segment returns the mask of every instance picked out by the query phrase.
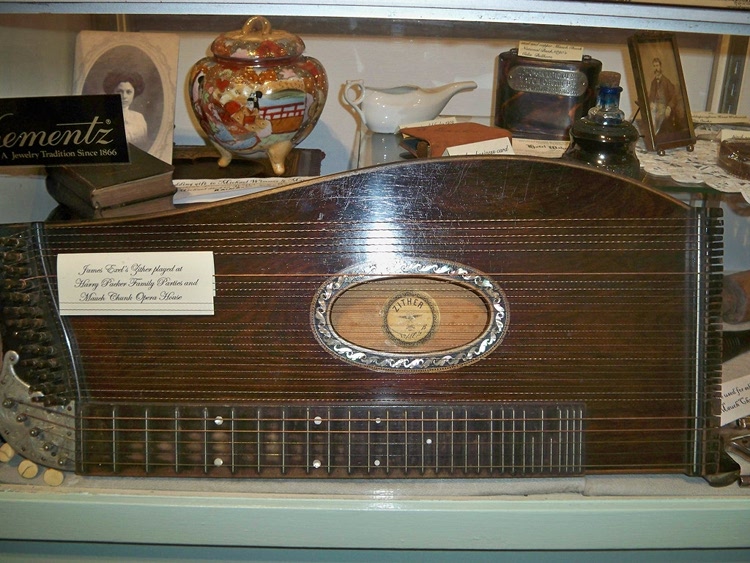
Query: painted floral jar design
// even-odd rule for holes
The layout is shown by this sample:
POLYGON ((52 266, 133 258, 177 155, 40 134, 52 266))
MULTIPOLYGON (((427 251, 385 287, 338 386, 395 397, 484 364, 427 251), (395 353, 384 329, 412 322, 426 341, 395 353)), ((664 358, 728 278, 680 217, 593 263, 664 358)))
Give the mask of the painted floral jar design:
POLYGON ((285 173, 285 160, 291 149, 307 137, 320 117, 327 97, 328 85, 326 72, 319 61, 304 54, 305 44, 297 35, 274 29, 265 17, 255 16, 248 19, 241 30, 220 34, 211 45, 212 56, 201 59, 191 69, 189 85, 192 108, 202 129, 221 154, 218 165, 227 166, 233 157, 252 157, 262 152, 266 153, 277 176, 285 173))

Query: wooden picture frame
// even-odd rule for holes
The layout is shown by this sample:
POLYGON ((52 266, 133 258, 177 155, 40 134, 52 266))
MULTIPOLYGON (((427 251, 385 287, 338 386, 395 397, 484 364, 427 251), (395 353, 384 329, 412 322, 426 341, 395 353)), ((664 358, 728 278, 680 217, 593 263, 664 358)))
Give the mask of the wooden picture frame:
POLYGON ((691 151, 696 141, 676 38, 673 33, 638 33, 628 39, 629 52, 634 73, 638 104, 642 116, 641 127, 647 149, 663 153, 665 149, 685 146, 691 151))
POLYGON ((78 34, 76 44, 76 61, 74 75, 74 89, 76 94, 106 94, 119 93, 125 97, 129 96, 128 103, 122 103, 128 141, 167 163, 172 161, 177 85, 177 72, 179 48, 179 37, 174 34, 83 31, 78 34), (118 87, 124 83, 129 84, 130 94, 120 92, 118 87))

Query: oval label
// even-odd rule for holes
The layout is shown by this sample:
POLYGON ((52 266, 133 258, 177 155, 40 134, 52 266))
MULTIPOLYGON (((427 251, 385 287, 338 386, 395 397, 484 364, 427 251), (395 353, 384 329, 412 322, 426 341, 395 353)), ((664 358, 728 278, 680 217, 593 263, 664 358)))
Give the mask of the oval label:
POLYGON ((311 311, 311 322, 314 335, 322 347, 337 358, 352 364, 379 371, 434 371, 455 368, 480 360, 490 354, 501 342, 507 331, 509 317, 507 299, 500 287, 487 275, 460 264, 419 259, 403 259, 383 264, 365 263, 347 269, 327 280, 316 292, 311 311))

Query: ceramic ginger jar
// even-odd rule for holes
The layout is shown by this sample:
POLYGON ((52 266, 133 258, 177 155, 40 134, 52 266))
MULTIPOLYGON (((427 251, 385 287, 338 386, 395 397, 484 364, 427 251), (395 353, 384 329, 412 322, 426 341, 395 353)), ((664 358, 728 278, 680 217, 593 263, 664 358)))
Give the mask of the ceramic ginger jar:
POLYGON ((328 85, 326 72, 319 61, 303 54, 305 44, 297 35, 274 29, 266 18, 256 16, 248 19, 242 29, 219 35, 211 45, 212 56, 200 60, 192 67, 189 78, 189 91, 193 110, 202 129, 221 154, 218 165, 227 166, 233 157, 253 157, 266 152, 276 174, 283 175, 285 160, 291 149, 308 135, 320 117, 327 97, 328 85))

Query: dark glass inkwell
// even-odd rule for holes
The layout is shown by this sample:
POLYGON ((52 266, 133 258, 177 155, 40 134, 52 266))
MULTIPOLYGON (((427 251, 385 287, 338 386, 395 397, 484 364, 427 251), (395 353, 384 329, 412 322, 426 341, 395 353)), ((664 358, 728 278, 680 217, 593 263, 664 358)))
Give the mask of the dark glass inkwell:
POLYGON ((625 114, 619 107, 620 94, 623 89, 619 86, 620 73, 604 71, 599 74, 599 81, 596 105, 589 110, 588 114, 575 122, 570 131, 571 142, 563 156, 563 158, 588 164, 611 172, 638 179, 640 175, 640 165, 635 153, 635 144, 640 136, 634 125, 625 120, 625 114))

